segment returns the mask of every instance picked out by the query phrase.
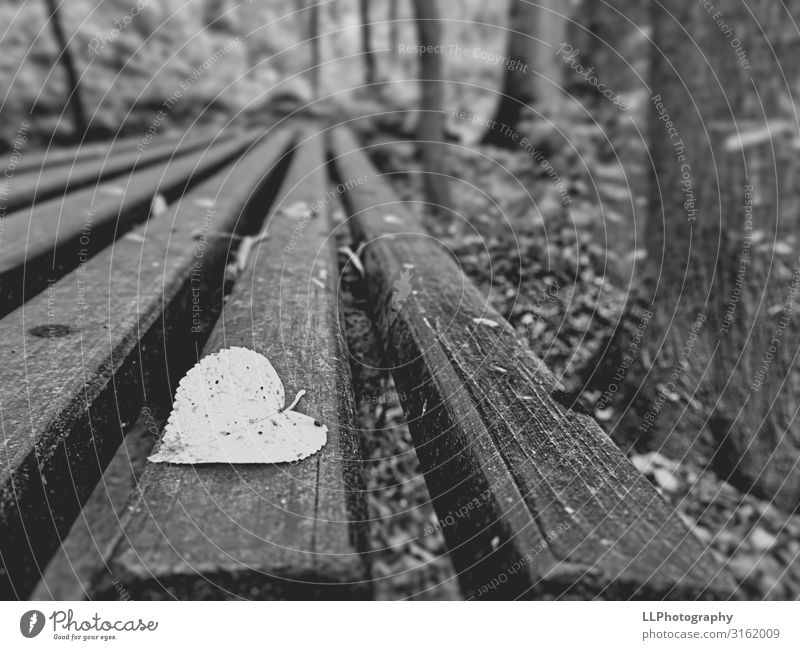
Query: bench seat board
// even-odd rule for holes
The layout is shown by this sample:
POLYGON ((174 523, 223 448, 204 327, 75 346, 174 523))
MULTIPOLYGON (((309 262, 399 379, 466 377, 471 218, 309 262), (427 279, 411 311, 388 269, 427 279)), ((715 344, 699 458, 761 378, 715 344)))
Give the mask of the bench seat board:
POLYGON ((14 176, 4 206, 9 218, 13 218, 14 212, 29 205, 60 196, 90 184, 147 166, 172 157, 180 152, 187 152, 206 146, 217 138, 207 133, 191 134, 177 142, 155 142, 142 150, 110 149, 107 156, 100 158, 76 159, 73 164, 44 168, 40 170, 21 173, 14 176))
MULTIPOLYGON (((146 463, 146 458, 157 438, 162 418, 156 420, 151 409, 147 407, 127 433, 88 500, 87 500, 65 539, 48 564, 42 578, 31 595, 31 600, 82 600, 91 597, 91 591, 98 577, 105 569, 115 546, 118 542, 121 522, 133 492, 138 489, 138 479, 146 463)), ((131 596, 118 583, 113 586, 119 599, 127 599, 131 596)))
POLYGON ((167 212, 140 225, 0 321, 0 362, 6 377, 0 388, 0 547, 0 597, 22 598, 32 589, 46 559, 51 556, 120 443, 122 426, 134 421, 149 391, 156 394, 176 366, 175 360, 197 355, 205 339, 200 324, 192 334, 193 323, 204 315, 192 313, 194 290, 204 296, 220 289, 230 233, 242 228, 243 212, 253 196, 274 177, 294 134, 286 130, 254 139, 253 148, 231 165, 185 195, 167 212))
POLYGON ((399 201, 348 130, 340 128, 333 132, 332 147, 339 180, 367 177, 344 194, 356 240, 365 243, 361 253, 374 310, 398 387, 407 397, 403 404, 439 518, 465 593, 472 598, 515 598, 560 593, 563 597, 648 598, 728 597, 736 587, 720 570, 720 565, 653 488, 634 468, 593 419, 574 407, 556 380, 461 271, 449 252, 426 232, 416 217, 399 201))
POLYGON ((298 462, 268 465, 183 465, 151 464, 144 471, 141 495, 125 525, 125 539, 110 564, 110 574, 136 596, 198 598, 365 598, 371 593, 364 556, 366 529, 360 444, 354 421, 354 405, 348 361, 338 323, 335 285, 338 273, 326 206, 310 218, 296 212, 297 205, 311 206, 321 200, 328 187, 322 136, 313 136, 295 152, 278 201, 266 222, 267 234, 252 250, 204 350, 204 355, 237 345, 263 353, 275 367, 284 384, 288 402, 302 388, 308 392, 296 408, 328 425, 328 442, 319 453, 298 462))
MULTIPOLYGON (((87 141, 79 144, 67 146, 51 146, 45 149, 25 151, 19 163, 15 168, 15 174, 32 173, 41 174, 44 169, 75 164, 80 161, 111 157, 115 154, 134 151, 140 147, 145 148, 148 141, 144 134, 135 136, 117 137, 110 141, 87 141)), ((157 136, 154 141, 161 145, 169 143, 176 145, 186 136, 184 132, 172 132, 157 136)), ((192 133, 202 136, 212 136, 218 133, 207 129, 193 129, 192 133)))
POLYGON ((21 302, 42 290, 47 284, 78 265, 80 260, 92 255, 128 229, 133 223, 147 219, 154 198, 158 193, 170 202, 182 195, 189 184, 198 181, 245 149, 254 140, 251 133, 232 138, 223 138, 206 148, 189 151, 179 150, 174 158, 162 165, 140 167, 125 175, 24 209, 5 221, 5 231, 0 242, 0 318, 17 307, 21 302))

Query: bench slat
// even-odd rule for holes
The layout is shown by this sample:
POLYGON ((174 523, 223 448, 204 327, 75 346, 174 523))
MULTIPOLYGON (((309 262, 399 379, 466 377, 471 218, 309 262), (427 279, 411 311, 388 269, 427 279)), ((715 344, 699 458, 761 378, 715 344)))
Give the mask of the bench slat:
POLYGON ((135 149, 133 151, 110 149, 108 157, 83 159, 79 158, 72 164, 14 175, 8 195, 4 203, 9 219, 14 217, 13 212, 31 204, 38 203, 94 183, 171 158, 179 152, 185 153, 206 146, 214 140, 216 136, 205 134, 190 135, 180 141, 154 144, 142 151, 135 149))
POLYGON ((169 373, 186 371, 206 337, 202 327, 203 312, 193 313, 193 292, 210 301, 221 289, 228 238, 217 236, 240 230, 247 223, 246 206, 261 195, 276 174, 293 135, 289 130, 268 135, 232 165, 188 193, 164 215, 147 221, 0 321, 0 362, 6 379, 0 387, 0 412, 3 442, 0 448, 0 559, 5 563, 0 574, 0 597, 26 596, 39 576, 42 561, 50 557, 122 439, 121 427, 134 420, 145 398, 169 398, 169 373))
POLYGON ((254 140, 251 133, 234 138, 221 140, 207 148, 190 151, 181 150, 164 166, 141 168, 107 182, 68 194, 27 208, 6 220, 4 233, 0 242, 0 318, 14 309, 24 300, 39 292, 66 272, 76 267, 136 223, 148 217, 154 196, 160 193, 168 202, 177 199, 188 188, 246 148, 254 140))
POLYGON ((365 508, 359 441, 354 424, 354 407, 347 356, 338 325, 335 283, 338 274, 334 252, 328 237, 331 228, 326 208, 311 219, 285 213, 285 209, 298 204, 311 205, 321 200, 328 185, 320 135, 303 144, 295 153, 276 206, 267 223, 269 236, 253 249, 203 352, 207 355, 232 346, 244 346, 264 354, 273 363, 290 397, 302 388, 308 391, 297 408, 329 426, 328 441, 320 452, 297 463, 272 465, 148 465, 142 478, 143 490, 124 529, 124 540, 111 564, 108 579, 120 580, 132 594, 158 598, 167 594, 181 598, 229 597, 252 598, 336 598, 369 597, 368 571, 362 555, 366 547, 365 508))
MULTIPOLYGON (((159 425, 153 417, 151 410, 142 413, 115 453, 90 497, 86 502, 66 537, 47 566, 41 581, 31 595, 31 600, 82 600, 91 596, 92 585, 106 566, 119 537, 120 523, 133 492, 138 489, 138 479, 145 466, 147 456, 153 446, 159 425)), ((117 594, 119 598, 126 598, 126 593, 120 589, 117 594)))
POLYGON ((465 593, 476 598, 534 597, 540 593, 614 598, 728 596, 736 589, 729 579, 718 574, 721 566, 589 416, 576 411, 553 376, 465 276, 444 248, 435 242, 374 169, 349 131, 337 128, 332 139, 339 179, 368 177, 344 194, 356 239, 367 243, 362 254, 375 313, 398 387, 409 398, 403 403, 421 462, 465 593), (412 290, 403 287, 403 272, 412 290))
MULTIPOLYGON (((36 151, 25 151, 20 162, 15 168, 15 174, 30 173, 40 174, 44 169, 62 165, 72 164, 94 158, 112 157, 115 153, 129 152, 146 143, 146 139, 141 135, 99 142, 91 141, 69 146, 51 147, 44 150, 36 151)), ((184 133, 168 133, 157 137, 156 141, 161 145, 169 143, 176 145, 184 137, 184 133)), ((205 133, 201 130, 197 135, 213 136, 211 131, 205 133)))

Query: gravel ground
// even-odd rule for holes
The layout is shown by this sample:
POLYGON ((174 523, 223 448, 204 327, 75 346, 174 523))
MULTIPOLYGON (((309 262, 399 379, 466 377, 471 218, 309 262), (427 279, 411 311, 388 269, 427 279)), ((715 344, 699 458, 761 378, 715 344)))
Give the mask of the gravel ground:
MULTIPOLYGON (((387 371, 381 344, 371 322, 365 283, 346 252, 340 254, 341 273, 339 299, 347 337, 359 425, 361 432, 370 526, 371 559, 376 600, 452 600, 461 598, 455 575, 431 501, 401 406, 402 400, 396 391, 391 376, 387 371)), ((352 244, 346 228, 338 228, 337 239, 343 251, 352 244)))

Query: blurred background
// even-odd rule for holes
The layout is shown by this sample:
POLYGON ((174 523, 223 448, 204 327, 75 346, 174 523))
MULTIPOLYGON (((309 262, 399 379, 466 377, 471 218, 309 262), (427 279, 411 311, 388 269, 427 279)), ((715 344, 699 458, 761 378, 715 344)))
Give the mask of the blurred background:
MULTIPOLYGON (((167 128, 179 128, 197 119, 216 125, 240 114, 257 121, 270 111, 307 105, 313 97, 309 68, 312 58, 309 27, 311 3, 277 0, 242 2, 235 0, 103 0, 71 0, 60 7, 60 19, 80 81, 80 92, 90 120, 94 138, 146 129, 164 99, 216 51, 238 38, 242 41, 197 80, 171 112, 167 128)), ((392 43, 410 43, 417 39, 411 2, 370 2, 371 42, 378 63, 376 81, 393 80, 392 92, 376 96, 356 83, 364 74, 359 0, 318 3, 321 48, 320 93, 349 108, 365 98, 381 97, 392 107, 413 108, 419 91, 415 81, 418 58, 390 51, 392 43)), ((6 91, 0 112, 3 118, 0 136, 10 148, 18 122, 25 116, 33 115, 33 136, 69 138, 72 122, 61 118, 71 86, 65 68, 56 65, 61 51, 49 19, 53 3, 11 0, 0 5, 4 59, 0 65, 0 81, 6 91)), ((452 19, 442 25, 446 42, 476 43, 494 52, 503 51, 508 10, 505 2, 487 4, 474 0, 461 0, 445 8, 452 19)), ((490 88, 500 83, 502 68, 462 56, 447 65, 452 77, 490 88)), ((490 93, 455 84, 447 89, 450 103, 468 105, 476 98, 484 96, 493 101, 490 93)))

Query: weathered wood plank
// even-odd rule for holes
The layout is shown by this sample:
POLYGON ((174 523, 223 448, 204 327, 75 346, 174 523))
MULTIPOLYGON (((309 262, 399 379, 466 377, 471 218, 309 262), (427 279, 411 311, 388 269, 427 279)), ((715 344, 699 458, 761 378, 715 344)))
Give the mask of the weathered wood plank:
POLYGON ((367 177, 344 193, 356 239, 365 243, 362 255, 377 319, 398 388, 408 397, 403 404, 449 548, 465 593, 475 598, 509 598, 546 596, 619 598, 727 596, 735 589, 729 578, 719 575, 720 565, 590 417, 574 409, 556 380, 465 276, 444 248, 436 243, 378 175, 349 131, 338 129, 333 134, 334 159, 340 180, 367 177))
POLYGON ((247 232, 251 208, 275 190, 275 180, 293 133, 282 130, 254 143, 253 148, 231 165, 185 195, 161 217, 147 221, 0 321, 0 359, 5 381, 0 387, 0 423, 3 439, 0 462, 0 597, 25 597, 39 577, 42 564, 52 554, 121 441, 123 426, 133 420, 146 399, 170 399, 169 382, 191 365, 206 337, 207 304, 219 299, 230 232, 247 232))
POLYGON ((366 544, 366 516, 359 440, 354 423, 354 408, 348 360, 338 325, 335 283, 338 275, 326 203, 321 202, 328 188, 321 136, 312 137, 296 151, 276 205, 265 225, 269 236, 251 250, 246 268, 238 279, 204 350, 204 356, 235 345, 254 349, 269 358, 283 380, 288 396, 303 388, 308 391, 297 408, 329 426, 327 445, 318 453, 297 463, 259 466, 225 465, 173 466, 155 463, 144 470, 142 493, 124 527, 123 539, 100 591, 114 596, 109 581, 119 580, 134 597, 225 598, 349 598, 370 596, 369 573, 362 554, 366 544), (304 215, 297 207, 319 205, 314 217, 304 215))
MULTIPOLYGON (((130 152, 146 142, 144 135, 138 135, 100 142, 90 141, 68 146, 52 147, 42 150, 26 150, 19 163, 15 168, 15 174, 32 173, 40 173, 45 169, 61 165, 72 164, 90 159, 110 157, 117 153, 130 152)), ((169 143, 175 145, 186 135, 182 133, 168 133, 157 136, 156 141, 161 145, 169 143)), ((193 130, 198 136, 211 137, 216 134, 209 131, 193 130)))
POLYGON ((147 218, 155 195, 160 193, 168 202, 177 199, 192 185, 200 181, 253 142, 253 134, 245 134, 238 137, 219 141, 206 148, 178 152, 176 157, 160 165, 137 169, 109 181, 25 208, 6 220, 0 244, 0 318, 93 255, 124 233, 137 222, 147 218))
MULTIPOLYGON (((92 584, 96 577, 106 566, 119 536, 120 522, 133 493, 138 489, 138 480, 146 463, 146 458, 159 434, 163 420, 147 406, 124 439, 61 545, 47 566, 40 582, 31 595, 31 600, 82 600, 89 597, 92 584)), ((117 592, 117 598, 125 599, 131 597, 120 588, 117 592)))
MULTIPOLYGON (((81 188, 89 184, 113 177, 172 157, 180 152, 185 153, 206 146, 215 139, 214 135, 204 134, 190 135, 178 142, 170 142, 153 144, 143 150, 125 150, 118 152, 112 148, 107 157, 100 158, 78 159, 75 163, 26 173, 14 174, 9 192, 4 204, 5 210, 9 213, 35 203, 47 200, 81 188)), ((9 218, 13 218, 13 214, 8 214, 9 218)))

